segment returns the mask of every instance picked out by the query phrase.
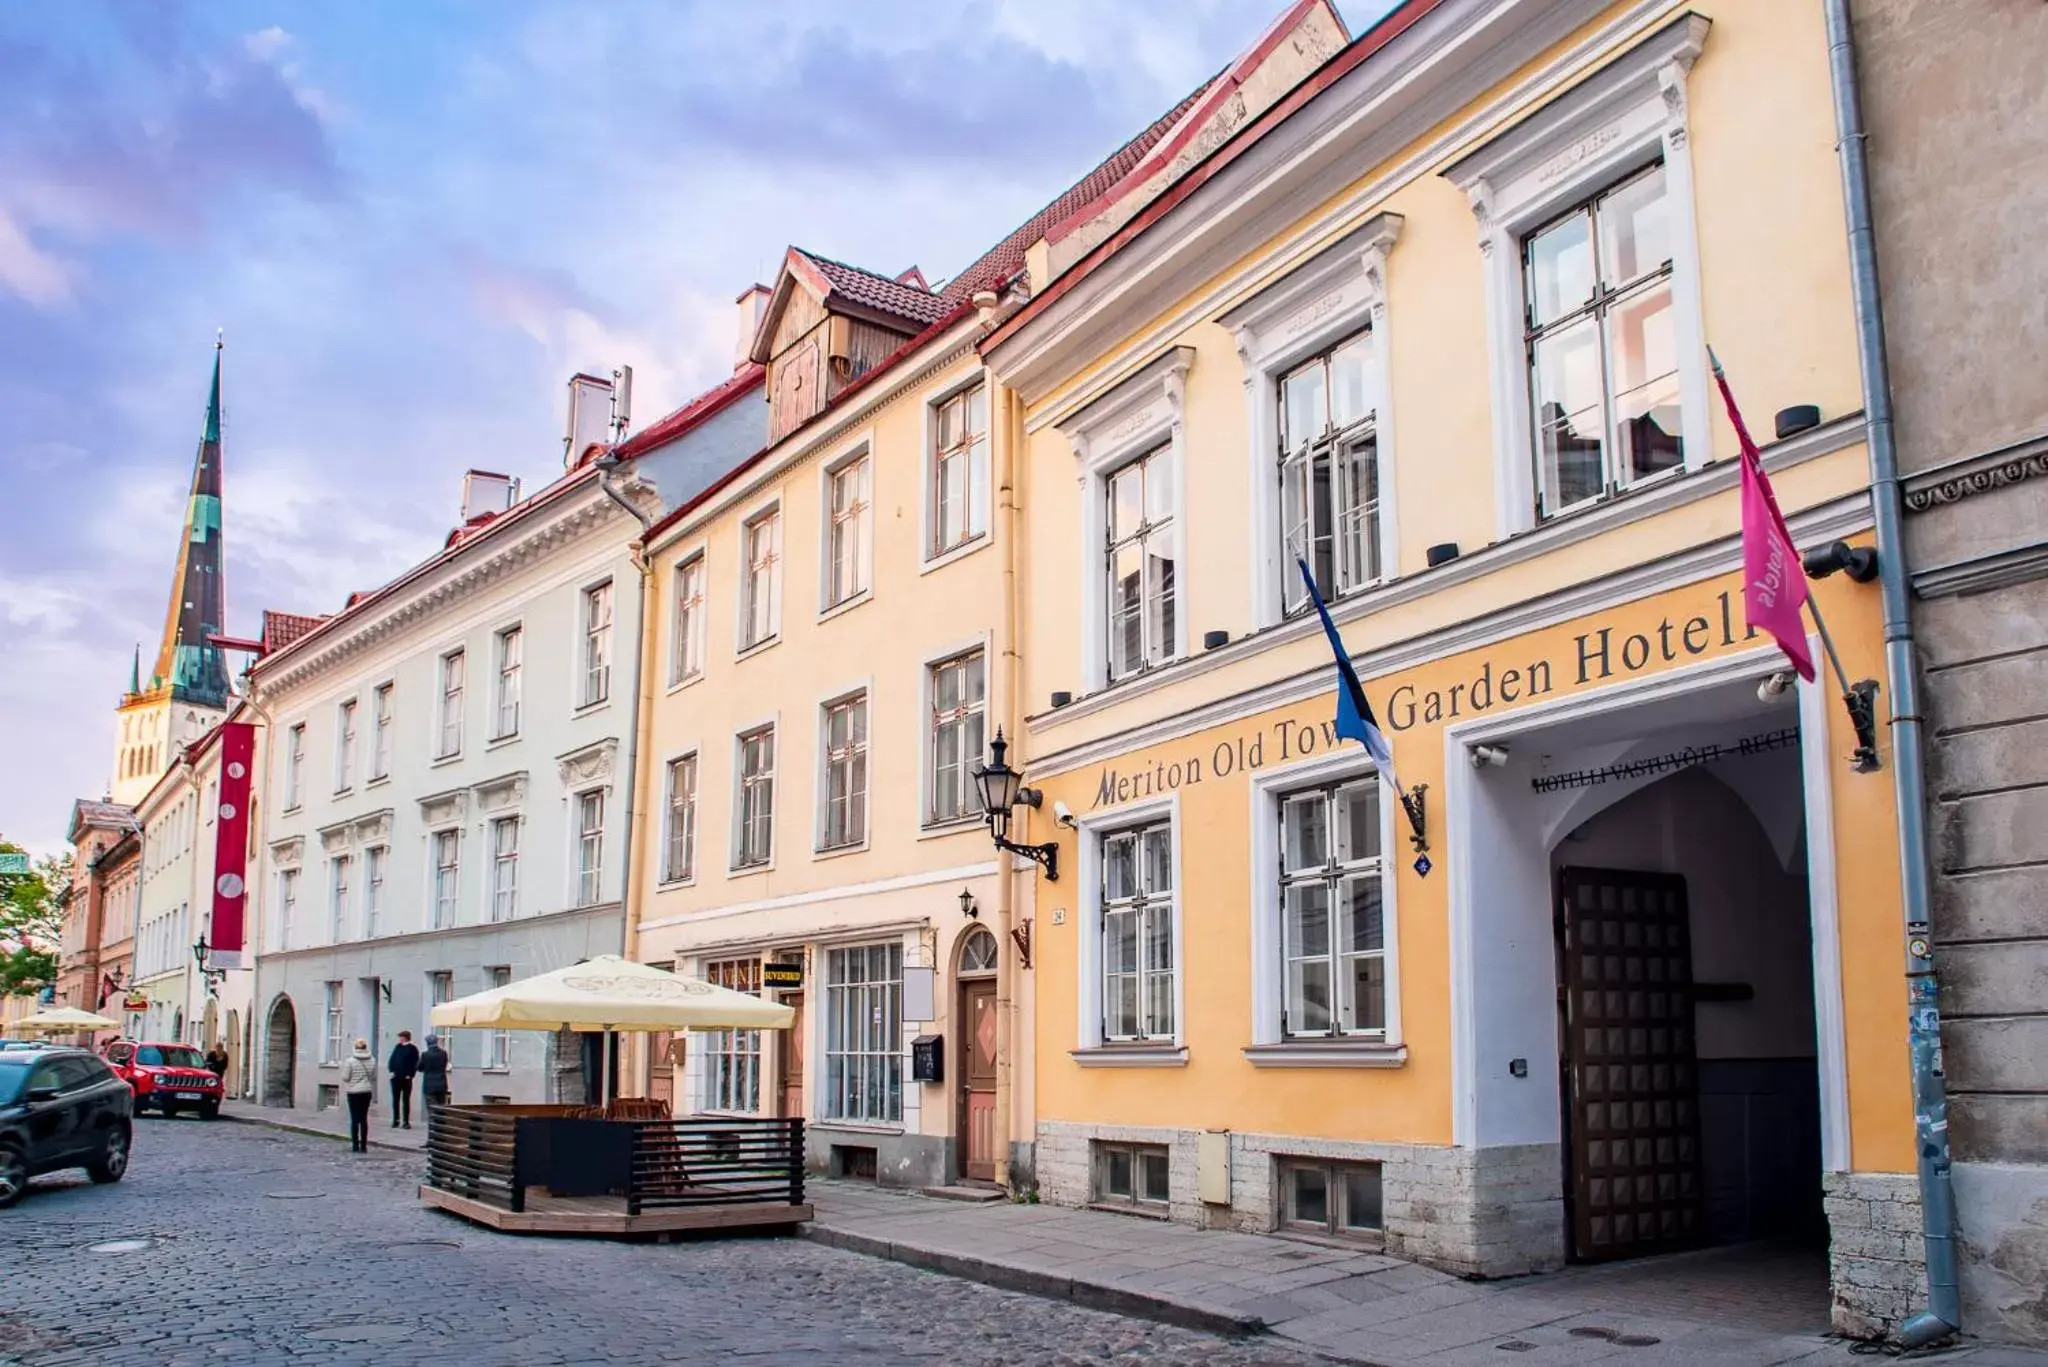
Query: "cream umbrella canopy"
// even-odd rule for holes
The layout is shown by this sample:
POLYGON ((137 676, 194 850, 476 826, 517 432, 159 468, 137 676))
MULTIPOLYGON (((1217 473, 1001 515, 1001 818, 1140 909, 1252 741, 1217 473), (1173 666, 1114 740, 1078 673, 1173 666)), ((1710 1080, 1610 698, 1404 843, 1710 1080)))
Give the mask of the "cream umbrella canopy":
MULTIPOLYGON (((437 1028, 569 1030, 610 1035, 613 1031, 656 1032, 714 1029, 788 1029, 794 1021, 793 1008, 611 955, 605 956, 437 1005, 430 1011, 430 1023, 437 1028)), ((611 1088, 609 1039, 603 1051, 603 1100, 609 1104, 611 1088)))
POLYGON ((27 1031, 45 1033, 98 1030, 119 1028, 118 1021, 69 1006, 53 1008, 26 1016, 15 1022, 17 1028, 27 1031))

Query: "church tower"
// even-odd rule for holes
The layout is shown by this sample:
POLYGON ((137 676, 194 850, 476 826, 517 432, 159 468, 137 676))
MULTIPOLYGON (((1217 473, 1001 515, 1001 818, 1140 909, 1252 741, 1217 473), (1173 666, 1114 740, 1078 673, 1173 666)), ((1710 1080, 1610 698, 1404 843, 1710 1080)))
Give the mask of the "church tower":
POLYGON ((218 341, 203 435, 199 444, 162 640, 149 676, 142 676, 138 646, 128 688, 117 709, 119 724, 111 800, 129 806, 140 800, 175 760, 179 750, 204 734, 224 716, 230 701, 230 682, 224 654, 212 639, 225 630, 224 556, 221 509, 221 345, 218 341))

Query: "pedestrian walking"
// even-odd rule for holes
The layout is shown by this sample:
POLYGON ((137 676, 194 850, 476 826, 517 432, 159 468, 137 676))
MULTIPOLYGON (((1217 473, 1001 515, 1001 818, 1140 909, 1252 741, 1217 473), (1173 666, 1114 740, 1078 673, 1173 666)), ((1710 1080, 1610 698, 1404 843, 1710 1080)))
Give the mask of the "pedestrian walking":
POLYGON ((206 1068, 218 1078, 224 1079, 229 1063, 228 1054, 220 1043, 216 1042, 207 1051, 204 1061, 206 1068))
POLYGON ((354 1043, 351 1056, 344 1061, 341 1079, 350 1114, 350 1136, 352 1151, 367 1152, 369 1125, 368 1117, 376 1086, 376 1071, 374 1059, 367 1039, 357 1038, 354 1043))
POLYGON ((427 1047, 420 1059, 418 1067, 424 1101, 430 1109, 447 1103, 449 1096, 449 1057, 441 1045, 437 1035, 430 1034, 426 1038, 427 1047))
POLYGON ((412 1042, 410 1031, 400 1031, 387 1063, 390 1080, 393 1128, 410 1128, 411 1100, 414 1079, 420 1068, 420 1051, 412 1042))

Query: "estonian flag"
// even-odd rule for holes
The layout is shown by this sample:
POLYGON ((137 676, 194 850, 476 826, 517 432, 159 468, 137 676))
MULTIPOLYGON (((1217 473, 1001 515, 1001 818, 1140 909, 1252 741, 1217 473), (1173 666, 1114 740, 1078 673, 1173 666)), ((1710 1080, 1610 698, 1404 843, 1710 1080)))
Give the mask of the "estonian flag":
POLYGON ((1336 735, 1358 740, 1377 763, 1386 779, 1393 784, 1397 795, 1402 791, 1394 772, 1391 749, 1374 715, 1359 679, 1305 559, 1297 558, 1297 563, 1334 654, 1338 672, 1336 735))

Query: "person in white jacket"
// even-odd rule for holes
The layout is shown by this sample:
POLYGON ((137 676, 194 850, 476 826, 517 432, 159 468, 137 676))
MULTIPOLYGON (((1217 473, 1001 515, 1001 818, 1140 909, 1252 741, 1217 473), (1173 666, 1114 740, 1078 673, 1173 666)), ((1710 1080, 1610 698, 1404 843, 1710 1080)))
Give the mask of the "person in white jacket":
POLYGON ((368 1118, 377 1083, 377 1068, 367 1040, 359 1037, 354 1043, 350 1057, 343 1063, 341 1080, 350 1115, 350 1136, 352 1152, 367 1152, 369 1127, 368 1118))

